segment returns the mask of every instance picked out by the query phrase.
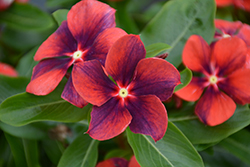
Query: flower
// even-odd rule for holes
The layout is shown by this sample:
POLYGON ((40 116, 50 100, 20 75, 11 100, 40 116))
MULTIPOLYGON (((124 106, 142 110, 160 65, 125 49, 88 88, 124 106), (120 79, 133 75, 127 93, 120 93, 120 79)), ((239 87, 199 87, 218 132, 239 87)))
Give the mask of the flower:
POLYGON ((132 157, 129 162, 126 159, 122 158, 111 158, 98 163, 96 167, 140 167, 140 166, 135 157, 136 156, 132 156, 132 157))
POLYGON ((30 0, 0 0, 0 11, 3 11, 10 7, 11 5, 14 1, 18 3, 26 3, 30 0))
POLYGON ((216 3, 217 7, 223 7, 228 6, 233 4, 233 0, 216 0, 216 3))
MULTIPOLYGON (((74 65, 84 61, 95 59, 104 64, 107 53, 110 47, 117 39, 126 34, 126 32, 121 29, 115 27, 115 10, 106 4, 93 0, 85 0, 79 2, 71 8, 67 16, 67 21, 62 22, 61 26, 41 45, 35 55, 34 60, 36 61, 40 61, 34 68, 32 77, 30 82, 26 89, 27 92, 37 95, 46 95, 54 90, 65 75, 68 69, 73 65, 74 70, 74 65)), ((85 106, 88 103, 78 95, 72 83, 72 75, 68 75, 70 76, 61 96, 62 98, 79 107, 85 106)), ((81 75, 76 73, 73 75, 81 75)))
POLYGON ((18 75, 17 71, 12 67, 10 65, 3 63, 0 62, 0 75, 4 75, 13 77, 17 77, 18 75))
POLYGON ((172 94, 175 86, 180 83, 180 74, 176 68, 165 60, 157 58, 150 58, 144 59, 146 52, 143 44, 138 35, 126 35, 115 42, 108 53, 104 69, 99 62, 95 60, 76 64, 76 68, 73 69, 73 74, 77 73, 82 75, 73 75, 73 83, 76 89, 85 100, 94 105, 91 114, 91 119, 88 131, 86 132, 93 138, 99 140, 106 140, 118 135, 124 131, 128 125, 132 132, 149 135, 156 141, 160 140, 164 135, 167 128, 167 115, 165 107, 161 102, 168 99, 172 94), (116 83, 116 85, 106 74, 106 73, 110 75, 116 83))
POLYGON ((215 37, 216 39, 220 39, 224 38, 231 37, 235 36, 241 38, 246 44, 248 48, 247 56, 246 59, 245 68, 249 68, 250 70, 250 26, 246 24, 243 24, 239 21, 231 22, 223 20, 217 19, 215 19, 215 26, 217 30, 215 33, 215 37))
POLYGON ((237 8, 239 8, 248 12, 250 12, 250 0, 216 0, 216 3, 217 7, 224 7, 228 6, 233 5, 237 8))
POLYGON ((215 43, 214 47, 210 48, 203 38, 194 34, 188 40, 183 51, 183 63, 194 72, 202 73, 203 77, 193 77, 190 83, 185 87, 174 94, 188 101, 194 101, 199 100, 195 108, 195 112, 201 121, 206 124, 212 126, 218 125, 226 121, 233 115, 236 108, 235 102, 243 105, 250 102, 250 70, 243 68, 246 58, 247 47, 244 41, 236 37, 224 38, 215 43), (202 94, 204 90, 204 94, 202 94))

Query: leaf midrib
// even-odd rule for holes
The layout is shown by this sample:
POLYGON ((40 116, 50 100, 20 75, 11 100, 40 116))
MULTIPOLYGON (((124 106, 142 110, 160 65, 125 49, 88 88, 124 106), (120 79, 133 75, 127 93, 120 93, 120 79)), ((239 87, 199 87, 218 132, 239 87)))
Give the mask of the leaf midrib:
POLYGON ((92 151, 92 147, 93 147, 96 140, 92 139, 92 140, 88 148, 84 158, 82 162, 81 167, 84 167, 85 161, 86 163, 87 158, 90 153, 91 149, 92 151))

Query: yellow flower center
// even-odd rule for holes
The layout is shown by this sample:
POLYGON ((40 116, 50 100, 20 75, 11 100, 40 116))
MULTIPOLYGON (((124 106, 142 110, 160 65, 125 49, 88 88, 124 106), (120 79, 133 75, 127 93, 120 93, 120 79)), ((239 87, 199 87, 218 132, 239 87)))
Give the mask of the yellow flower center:
POLYGON ((228 34, 223 34, 222 36, 223 38, 227 38, 232 37, 228 34))
POLYGON ((128 96, 128 92, 127 89, 123 88, 122 87, 119 91, 119 96, 123 98, 127 97, 128 96))
POLYGON ((81 58, 82 54, 82 52, 80 51, 76 51, 75 53, 74 51, 73 57, 75 60, 79 58, 81 58))
POLYGON ((216 84, 218 80, 216 76, 212 75, 214 76, 210 76, 209 80, 211 84, 216 84))

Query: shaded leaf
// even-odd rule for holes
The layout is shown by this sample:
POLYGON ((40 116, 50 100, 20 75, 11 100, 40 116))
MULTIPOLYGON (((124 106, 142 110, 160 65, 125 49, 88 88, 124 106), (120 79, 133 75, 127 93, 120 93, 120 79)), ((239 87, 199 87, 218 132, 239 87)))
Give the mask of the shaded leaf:
POLYGON ((181 84, 180 84, 175 87, 174 92, 175 92, 181 89, 190 83, 190 82, 192 78, 192 73, 190 69, 186 68, 184 70, 180 72, 181 80, 181 84))
POLYGON ((33 140, 22 139, 24 140, 22 140, 23 142, 24 150, 27 163, 28 167, 40 167, 39 161, 38 150, 37 141, 33 140))
POLYGON ((61 25, 62 21, 67 20, 67 15, 69 11, 70 10, 64 9, 60 9, 58 10, 53 13, 52 14, 52 15, 56 21, 59 27, 61 25))
POLYGON ((47 155, 51 162, 55 165, 57 165, 64 151, 64 147, 63 147, 62 143, 58 142, 60 141, 55 140, 51 140, 47 139, 49 140, 42 140, 42 147, 45 151, 47 155))
POLYGON ((164 43, 154 43, 156 44, 152 44, 146 47, 146 58, 153 57, 159 54, 160 53, 164 52, 170 48, 170 46, 164 43))

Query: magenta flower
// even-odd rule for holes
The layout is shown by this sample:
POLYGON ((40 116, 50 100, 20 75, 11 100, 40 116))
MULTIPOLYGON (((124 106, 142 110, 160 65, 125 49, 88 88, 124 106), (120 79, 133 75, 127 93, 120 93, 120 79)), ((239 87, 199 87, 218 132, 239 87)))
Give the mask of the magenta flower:
MULTIPOLYGON (((62 22, 61 26, 41 45, 35 55, 34 60, 36 61, 40 61, 34 68, 32 77, 30 82, 26 89, 27 92, 37 95, 46 95, 53 91, 56 88, 71 66, 77 64, 81 62, 95 59, 100 61, 102 65, 105 63, 105 59, 109 49, 117 39, 126 34, 123 30, 115 27, 115 10, 106 4, 93 0, 85 0, 78 3, 72 7, 67 16, 67 21, 62 22)), ((79 107, 85 106, 88 103, 78 95, 72 83, 72 76, 71 74, 61 96, 62 98, 79 107)), ((76 73, 73 75, 81 75, 76 73)))
POLYGON ((164 135, 167 128, 167 114, 164 106, 160 101, 167 100, 172 94, 175 86, 180 83, 180 75, 177 69, 165 60, 157 58, 150 58, 144 59, 146 54, 144 46, 138 35, 126 35, 115 42, 108 53, 105 65, 105 68, 96 60, 76 64, 76 68, 73 69, 73 83, 77 91, 85 100, 94 105, 91 115, 91 119, 88 131, 86 132, 93 138, 99 140, 104 140, 109 139, 123 132, 129 124, 129 126, 132 132, 149 135, 156 141, 160 140, 164 135), (110 75, 116 83, 112 82, 106 74, 110 75))

